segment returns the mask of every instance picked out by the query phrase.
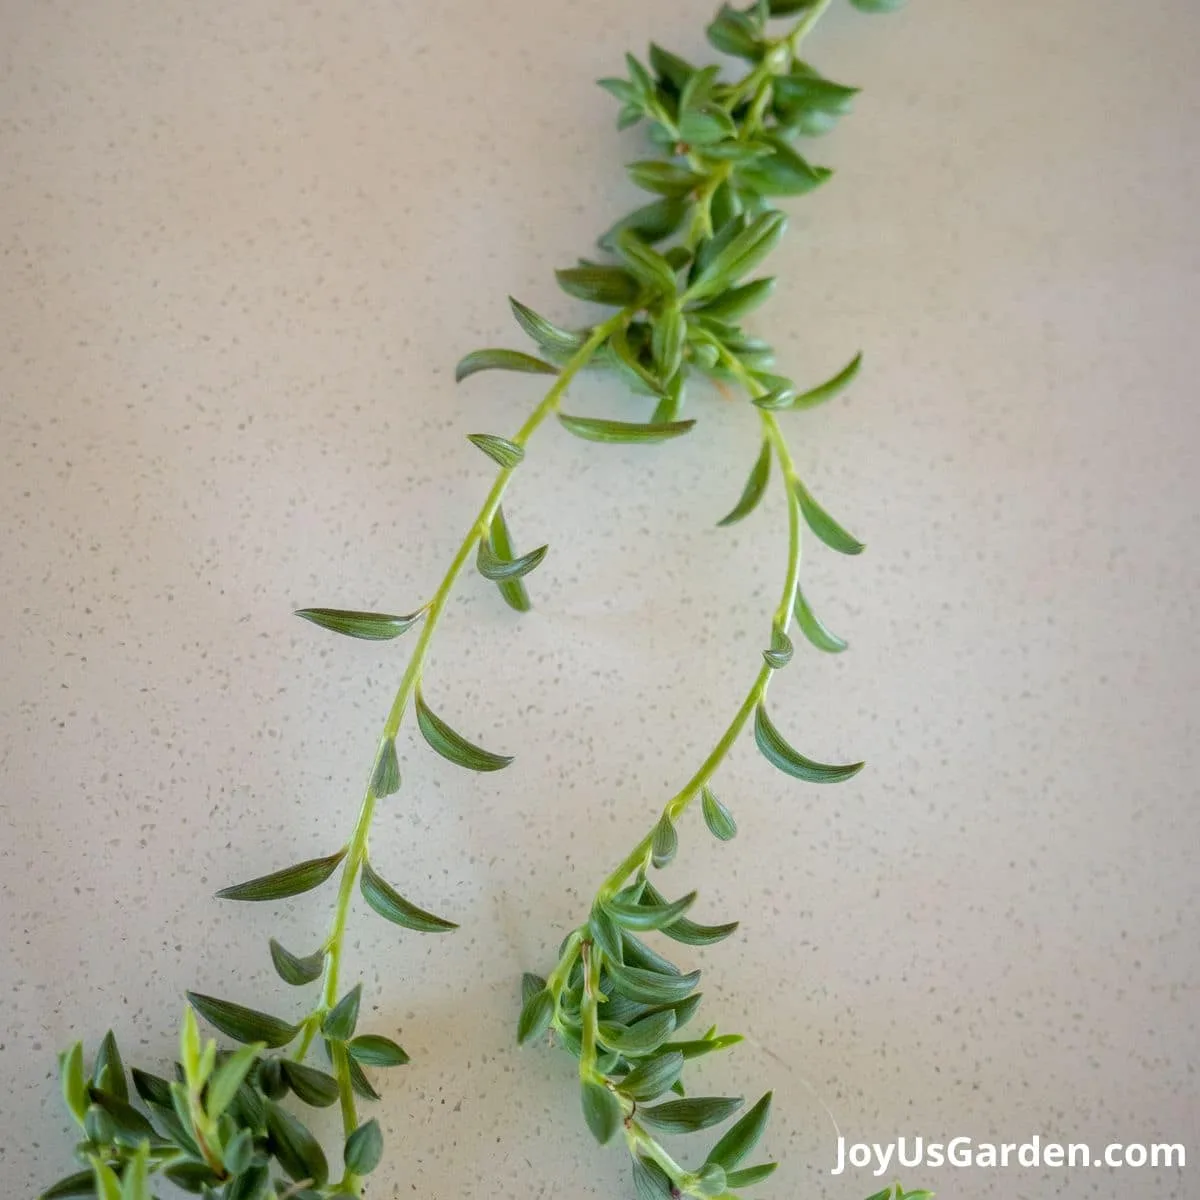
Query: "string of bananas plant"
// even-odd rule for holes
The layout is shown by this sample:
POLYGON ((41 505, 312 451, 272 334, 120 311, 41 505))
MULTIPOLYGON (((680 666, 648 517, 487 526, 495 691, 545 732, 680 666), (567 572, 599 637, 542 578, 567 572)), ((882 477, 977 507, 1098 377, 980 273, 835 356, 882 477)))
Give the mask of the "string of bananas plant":
MULTIPOLYGON (((811 610, 799 584, 802 527, 835 551, 857 555, 863 546, 826 512, 801 481, 778 414, 809 409, 840 393, 859 372, 859 355, 829 380, 805 390, 774 370, 771 346, 740 328, 739 320, 771 295, 772 278, 747 278, 780 239, 786 222, 773 200, 807 193, 830 177, 792 148, 795 138, 826 133, 848 109, 856 90, 826 79, 800 57, 801 44, 831 0, 759 0, 743 11, 724 6, 706 32, 715 48, 749 64, 742 78, 725 82, 717 66, 696 67, 654 45, 647 65, 627 55, 628 78, 600 81, 620 101, 619 127, 645 122, 659 156, 630 164, 631 179, 658 198, 622 218, 600 240, 606 261, 585 260, 556 274, 565 293, 612 310, 589 328, 562 328, 514 299, 511 310, 540 355, 504 349, 477 350, 459 362, 457 379, 496 368, 554 378, 515 436, 468 435, 498 468, 494 483, 431 598, 408 615, 310 607, 296 614, 328 632, 382 642, 421 627, 380 735, 350 838, 331 852, 224 889, 219 898, 248 902, 279 901, 338 880, 328 933, 312 953, 296 954, 272 938, 270 960, 285 985, 315 988, 305 1015, 290 1020, 216 996, 189 991, 173 1079, 127 1067, 110 1031, 87 1070, 81 1042, 59 1057, 65 1106, 83 1134, 75 1149, 82 1169, 46 1189, 41 1200, 75 1196, 147 1200, 154 1176, 213 1200, 356 1198, 383 1155, 379 1122, 359 1117, 358 1100, 379 1098, 365 1070, 403 1065, 408 1055, 390 1036, 358 1030, 362 985, 345 988, 342 973, 348 919, 357 893, 376 914, 408 931, 438 935, 457 927, 402 896, 370 858, 370 831, 377 806, 402 788, 396 737, 409 714, 432 750, 462 768, 489 773, 512 762, 460 734, 426 699, 424 665, 454 588, 470 562, 520 612, 531 607, 525 579, 547 556, 547 545, 518 554, 501 503, 535 432, 553 416, 569 432, 593 442, 656 443, 686 434, 696 422, 682 416, 687 379, 695 375, 746 395, 762 428, 762 447, 742 494, 721 525, 738 522, 758 506, 775 462, 785 484, 789 528, 786 576, 759 671, 727 729, 646 835, 602 884, 586 921, 569 935, 548 979, 527 975, 517 1036, 525 1043, 550 1031, 578 1059, 584 1119, 602 1144, 623 1128, 639 1200, 733 1196, 771 1174, 775 1163, 744 1164, 767 1124, 769 1092, 730 1127, 693 1171, 678 1164, 658 1139, 719 1125, 741 1108, 741 1099, 689 1096, 681 1079, 686 1061, 739 1042, 712 1029, 691 1040, 675 1037, 699 1008, 698 971, 685 973, 637 936, 657 931, 680 943, 705 946, 731 935, 737 924, 701 925, 689 919, 695 893, 668 902, 648 878, 676 857, 679 819, 697 796, 710 832, 722 841, 734 837, 735 821, 708 785, 732 745, 752 718, 758 747, 776 767, 803 781, 826 783, 850 779, 863 764, 827 765, 801 755, 779 733, 764 707, 770 679, 792 659, 791 621, 817 649, 835 654, 846 647, 811 610), (586 369, 607 369, 653 406, 646 421, 598 419, 563 412, 562 402, 575 378, 586 369), (343 1142, 333 1158, 295 1110, 299 1106, 339 1108, 343 1142), (197 1016, 240 1045, 230 1052, 201 1037, 197 1016)), ((889 11, 900 0, 850 0, 863 12, 889 11)), ((871 1200, 919 1200, 896 1184, 871 1200)))

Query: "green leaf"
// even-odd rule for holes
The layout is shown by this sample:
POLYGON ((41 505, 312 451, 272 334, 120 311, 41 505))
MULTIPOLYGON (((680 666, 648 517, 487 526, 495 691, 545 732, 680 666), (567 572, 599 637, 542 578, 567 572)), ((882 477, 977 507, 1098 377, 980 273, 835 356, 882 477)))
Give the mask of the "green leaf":
POLYGON ((795 493, 803 516, 810 529, 828 547, 840 553, 854 555, 861 553, 865 547, 835 520, 827 512, 812 496, 799 478, 794 481, 795 493))
POLYGON ((750 271, 770 252, 780 239, 786 226, 786 217, 774 209, 753 218, 748 226, 738 233, 706 263, 686 292, 687 299, 695 299, 722 291, 732 282, 737 280, 750 271))
POLYGON ((705 1163, 697 1174, 697 1188, 704 1196, 718 1196, 726 1192, 726 1175, 724 1169, 717 1164, 705 1163))
MULTIPOLYGON (((792 382, 777 376, 773 379, 778 380, 777 386, 769 386, 763 394, 753 397, 751 402, 757 407, 766 411, 780 411, 789 409, 793 406, 797 393, 792 382)), ((766 383, 767 379, 760 375, 760 382, 766 383)))
POLYGON ((269 943, 272 962, 277 973, 283 981, 293 986, 302 986, 312 982, 320 977, 324 968, 325 954, 322 949, 304 958, 292 954, 273 937, 269 943))
POLYGON ((635 1154, 632 1161, 632 1168, 637 1200, 671 1200, 676 1194, 669 1176, 658 1164, 639 1155, 635 1154))
POLYGON ((365 1099, 376 1101, 380 1100, 381 1096, 371 1083, 359 1062, 354 1057, 348 1057, 347 1064, 352 1088, 356 1094, 365 1099))
POLYGON ((620 1091, 640 1103, 651 1101, 670 1089, 679 1077, 684 1065, 684 1056, 676 1051, 667 1051, 644 1061, 620 1081, 618 1086, 620 1091))
POLYGON ((135 1089, 139 1097, 148 1105, 154 1105, 161 1108, 168 1109, 172 1107, 169 1084, 164 1079, 135 1067, 130 1070, 135 1089))
POLYGON ((645 325, 635 325, 627 332, 618 328, 612 335, 597 361, 614 368, 621 377, 625 385, 635 394, 660 397, 665 389, 665 385, 652 371, 642 364, 639 353, 630 342, 630 334, 643 335, 645 325))
MULTIPOLYGON (((512 561, 515 557, 510 533, 501 506, 498 506, 490 528, 490 543, 493 554, 500 561, 512 561)), ((530 611, 531 605, 524 583, 519 579, 497 581, 497 586, 503 599, 514 611, 525 612, 530 611)))
POLYGON ((547 990, 541 990, 528 999, 524 1004, 519 1017, 517 1038, 519 1046, 544 1035, 549 1028, 554 1016, 555 1008, 554 996, 547 990))
MULTIPOLYGON (((682 974, 677 966, 624 929, 621 934, 623 949, 622 961, 625 965, 639 967, 664 974, 682 974)), ((626 1021, 632 1018, 614 1016, 607 1009, 602 1009, 602 1015, 608 1019, 626 1021)))
POLYGON ((860 351, 842 370, 825 382, 797 396, 790 406, 793 410, 808 410, 841 393, 858 375, 862 360, 862 355, 860 351))
POLYGON ((597 902, 593 905, 589 917, 589 930, 593 940, 610 963, 621 963, 623 959, 623 952, 621 934, 609 912, 597 902))
POLYGON ((800 754, 785 741, 768 717, 764 704, 760 704, 756 710, 755 725, 755 739, 760 750, 770 763, 785 773, 795 778, 814 783, 834 783, 848 780, 859 772, 865 764, 861 762, 843 765, 828 765, 813 761, 800 754))
POLYGON ((244 901, 271 901, 295 896, 313 890, 328 880, 344 857, 346 852, 344 847, 333 855, 304 861, 280 870, 221 890, 216 893, 216 898, 244 901))
POLYGON ((246 1044, 260 1042, 270 1048, 279 1048, 289 1043, 299 1031, 300 1025, 288 1023, 278 1018, 238 1004, 222 1000, 206 995, 188 991, 186 995, 189 1002, 211 1025, 235 1040, 246 1044))
POLYGON ((776 282, 775 277, 766 277, 737 286, 720 293, 697 310, 706 316, 725 321, 732 321, 747 314, 768 299, 774 290, 776 282))
POLYGON ((682 1042, 673 1042, 666 1045, 666 1050, 680 1053, 687 1061, 740 1044, 744 1040, 741 1035, 731 1034, 682 1042))
POLYGON ((383 1151, 383 1142, 382 1133, 377 1120, 371 1119, 354 1130, 346 1140, 344 1152, 344 1160, 347 1171, 360 1176, 369 1174, 375 1170, 381 1160, 383 1151))
POLYGON ((616 1097, 606 1086, 588 1081, 582 1084, 581 1095, 582 1108, 586 1122, 593 1135, 600 1144, 606 1144, 614 1135, 622 1122, 622 1113, 620 1104, 616 1097))
POLYGON ((186 1006, 180 1036, 180 1059, 186 1078, 194 1078, 198 1074, 201 1051, 201 1041, 194 1011, 186 1006))
POLYGON ((674 940, 685 944, 703 946, 717 943, 725 939, 737 930, 740 923, 736 921, 712 926, 696 924, 685 917, 662 929, 663 933, 674 940))
POLYGON ((652 349, 654 360, 662 377, 668 379, 676 375, 681 365, 687 340, 687 322, 678 308, 670 307, 661 313, 654 326, 652 344, 652 349))
POLYGON ((508 766, 513 760, 511 756, 504 756, 487 751, 469 742, 438 717, 426 704, 418 687, 415 700, 418 726, 427 743, 440 755, 456 765, 479 772, 494 771, 508 766))
POLYGON ((796 196, 808 193, 828 180, 833 174, 827 167, 813 166, 782 139, 769 136, 763 139, 771 146, 773 153, 739 168, 737 176, 740 187, 751 190, 762 196, 796 196))
POLYGON ((769 0, 769 12, 772 17, 780 17, 798 14, 814 6, 814 0, 769 0))
POLYGON ((99 1200, 122 1200, 120 1181, 112 1169, 98 1157, 91 1158, 95 1193, 99 1200))
POLYGON ((710 43, 720 52, 754 61, 761 57, 765 49, 759 38, 756 25, 745 13, 737 11, 725 4, 706 29, 706 35, 710 43))
POLYGON ((456 924, 436 916, 417 907, 396 892, 371 866, 369 862, 364 862, 360 882, 360 889, 365 900, 377 913, 393 923, 418 932, 431 933, 447 932, 459 928, 456 924))
POLYGON ((769 1162, 732 1172, 727 1172, 726 1182, 728 1187, 732 1189, 749 1187, 762 1181, 774 1173, 777 1167, 777 1163, 769 1162))
POLYGON ((265 1200, 269 1193, 269 1169, 266 1163, 252 1163, 250 1167, 227 1186, 224 1195, 226 1200, 265 1200))
POLYGON ((617 1023, 601 1021, 598 1026, 598 1035, 601 1043, 626 1056, 644 1056, 658 1049, 675 1030, 675 1014, 670 1008, 645 1017, 629 1026, 617 1023))
POLYGON ((630 999, 649 1004, 671 1004, 688 996, 694 989, 700 978, 700 971, 696 970, 686 975, 671 975, 635 967, 627 967, 609 960, 607 967, 614 990, 630 999))
MULTIPOLYGON (((545 978, 530 972, 523 972, 521 986, 522 994, 522 1005, 526 1004, 536 995, 547 987, 547 982, 545 978)), ((564 939, 563 948, 568 943, 564 939)))
POLYGON ((557 270, 555 274, 560 287, 566 293, 581 300, 618 307, 628 306, 638 299, 641 289, 635 277, 622 268, 607 266, 582 266, 557 270))
POLYGON ((584 344, 587 334, 561 329, 511 296, 509 302, 515 317, 521 327, 539 347, 544 352, 555 358, 566 358, 576 353, 584 344))
POLYGON ((788 664, 793 656, 794 648, 792 641, 780 626, 773 625, 770 648, 762 653, 765 663, 774 670, 780 669, 788 664))
POLYGON ((703 183, 705 177, 681 165, 655 160, 646 160, 628 164, 626 169, 634 184, 646 190, 668 196, 685 196, 703 183))
POLYGON ((288 1088, 282 1072, 282 1060, 275 1057, 268 1057, 261 1062, 257 1077, 258 1085, 264 1095, 271 1099, 280 1099, 287 1094, 288 1088))
POLYGON ((259 1054, 266 1047, 261 1043, 255 1043, 241 1047, 235 1051, 217 1067, 207 1086, 205 1096, 205 1111, 210 1120, 217 1121, 234 1101, 239 1089, 251 1070, 259 1054))
POLYGON ((624 233, 631 234, 642 243, 654 243, 662 240, 678 229, 690 211, 690 203, 682 197, 665 197, 634 210, 618 221, 598 239, 598 244, 606 250, 615 251, 618 236, 624 233))
POLYGON ((651 247, 638 239, 627 227, 614 234, 613 243, 614 250, 639 280, 659 293, 673 293, 675 289, 675 273, 669 261, 651 247))
POLYGON ((695 901, 697 892, 693 891, 671 903, 657 905, 644 903, 638 904, 623 903, 615 897, 604 904, 618 925, 626 929, 638 931, 649 931, 662 929, 674 922, 686 912, 695 901))
POLYGON ((674 825, 665 812, 655 827, 652 842, 652 861, 655 868, 661 869, 668 865, 674 858, 678 849, 678 836, 674 825))
POLYGON ((114 1034, 110 1029, 102 1039, 93 1068, 92 1079, 93 1085, 127 1102, 129 1098, 125 1069, 114 1034))
POLYGON ((135 1146, 143 1139, 156 1138, 156 1133, 149 1121, 135 1108, 115 1095, 93 1086, 89 1088, 89 1097, 93 1104, 100 1107, 109 1119, 112 1129, 112 1136, 104 1140, 116 1140, 121 1144, 127 1146, 135 1146))
POLYGON ((95 1193, 95 1179, 92 1169, 87 1169, 61 1179, 39 1194, 38 1200, 64 1200, 69 1197, 93 1197, 95 1193))
POLYGON ((487 370, 495 369, 534 374, 556 375, 559 371, 557 367, 533 356, 518 351, 496 348, 489 348, 472 352, 458 362, 455 372, 455 381, 459 382, 476 373, 487 370))
POLYGON ((773 1093, 768 1092, 729 1129, 709 1152, 705 1162, 718 1165, 728 1171, 735 1167, 752 1151, 759 1141, 768 1121, 773 1093))
MULTIPOLYGON (((901 8, 906 0, 851 0, 853 6, 864 13, 873 14, 894 12, 901 8)), ((910 1193, 911 1196, 917 1193, 910 1193)))
POLYGON ((847 649, 847 642, 829 631, 813 612, 801 590, 797 588, 794 611, 799 628, 812 645, 818 649, 830 653, 839 653, 847 649))
POLYGON ((394 738, 388 738, 380 745, 370 786, 373 794, 378 798, 385 798, 398 792, 401 786, 401 776, 394 738))
POLYGON ((338 1081, 329 1074, 295 1061, 284 1059, 281 1063, 282 1074, 290 1089, 303 1103, 315 1107, 328 1107, 337 1102, 339 1096, 338 1081))
POLYGON ((784 124, 791 124, 812 114, 835 118, 848 112, 859 89, 838 84, 821 76, 809 68, 799 69, 794 68, 791 74, 776 77, 773 86, 773 100, 784 124))
POLYGON ((249 1128, 241 1128, 224 1147, 221 1155, 226 1171, 233 1175, 241 1175, 250 1167, 255 1153, 254 1136, 249 1128))
POLYGON ((500 583, 520 579, 536 568, 543 560, 548 550, 548 545, 543 545, 517 558, 502 558, 497 555, 487 540, 481 539, 478 546, 477 557, 477 568, 482 576, 490 581, 500 583))
POLYGON ((652 42, 649 47, 649 63, 654 72, 675 91, 682 89, 696 69, 684 59, 652 42))
POLYGON ((639 1120, 665 1133, 678 1134, 700 1131, 722 1122, 735 1112, 744 1102, 742 1098, 717 1097, 695 1097, 662 1103, 650 1108, 639 1109, 639 1120))
POLYGON ((737 135, 737 127, 727 113, 715 106, 689 109, 682 114, 678 127, 680 139, 688 145, 701 148, 710 146, 737 135))
POLYGON ((736 823, 728 809, 706 785, 702 790, 702 811, 706 825, 715 838, 721 841, 730 841, 736 834, 736 823))
POLYGON ((355 1037, 347 1043, 347 1049, 352 1058, 364 1065, 385 1068, 406 1065, 410 1060, 406 1052, 394 1041, 382 1035, 366 1034, 355 1037))
POLYGON ((310 1131, 296 1118, 273 1102, 268 1101, 266 1105, 266 1119, 271 1142, 271 1147, 283 1170, 294 1180, 309 1179, 318 1186, 322 1186, 328 1181, 328 1164, 320 1145, 310 1131))
POLYGON ((220 1183, 220 1177, 203 1162, 186 1160, 169 1165, 163 1172, 168 1180, 182 1190, 192 1194, 211 1195, 220 1183))
POLYGON ((468 440, 504 469, 511 470, 522 462, 525 454, 524 449, 519 445, 506 438, 491 434, 468 434, 468 440))
POLYGON ((576 436, 590 441, 608 443, 644 443, 659 442, 686 434, 695 424, 695 420, 689 420, 644 424, 611 420, 577 417, 559 412, 559 420, 567 430, 576 436))
POLYGON ((83 1048, 81 1042, 75 1042, 68 1051, 60 1055, 60 1079, 63 1097, 66 1107, 77 1122, 82 1123, 88 1109, 87 1082, 83 1067, 83 1048))
POLYGON ((320 627, 342 635, 363 640, 381 641, 394 639, 404 633, 424 615, 427 610, 425 606, 412 614, 398 615, 329 608, 308 608, 297 610, 293 614, 320 627))

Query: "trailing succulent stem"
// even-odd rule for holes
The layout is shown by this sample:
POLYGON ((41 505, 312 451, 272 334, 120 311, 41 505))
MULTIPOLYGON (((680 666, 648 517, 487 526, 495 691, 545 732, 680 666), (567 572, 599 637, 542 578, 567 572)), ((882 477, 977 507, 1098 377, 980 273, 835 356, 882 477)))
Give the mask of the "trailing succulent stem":
MULTIPOLYGON (((365 1069, 404 1065, 407 1053, 387 1035, 358 1032, 362 985, 346 988, 342 976, 348 921, 356 893, 382 918, 411 932, 444 934, 457 925, 418 906, 389 883, 370 856, 370 832, 377 807, 403 786, 397 737, 408 716, 433 751, 464 769, 488 773, 512 760, 469 741, 429 705, 422 685, 429 650, 459 578, 470 563, 519 612, 531 607, 525 579, 547 557, 546 545, 518 553, 501 502, 534 434, 553 416, 566 431, 594 443, 657 443, 688 434, 696 419, 683 417, 688 379, 699 376, 750 401, 761 431, 761 447, 741 495, 720 525, 741 521, 759 505, 774 465, 782 478, 787 508, 787 567, 758 672, 723 734, 641 840, 601 885, 586 921, 565 938, 557 965, 545 980, 527 974, 518 1037, 524 1043, 549 1031, 578 1059, 583 1117, 602 1144, 621 1132, 631 1156, 639 1200, 729 1196, 768 1177, 774 1162, 746 1163, 764 1131, 772 1099, 769 1091, 732 1124, 695 1170, 677 1163, 659 1139, 718 1125, 739 1111, 741 1098, 689 1096, 681 1080, 686 1062, 740 1042, 711 1028, 694 1038, 679 1034, 699 1008, 698 971, 684 972, 638 936, 657 933, 687 945, 708 945, 731 935, 738 923, 703 925, 689 918, 696 893, 668 901, 650 881, 679 851, 678 823, 696 798, 712 835, 727 841, 736 833, 734 819, 709 786, 733 744, 752 720, 758 748, 779 769, 806 782, 838 782, 852 777, 863 764, 829 765, 801 755, 778 731, 765 709, 770 679, 793 658, 792 621, 813 647, 836 654, 846 644, 819 621, 800 588, 801 538, 806 528, 830 549, 853 556, 864 548, 816 500, 800 476, 777 414, 810 409, 840 393, 859 372, 860 355, 819 385, 803 388, 774 370, 773 348, 739 323, 771 294, 774 279, 750 276, 783 235, 786 220, 773 201, 810 192, 831 176, 795 150, 796 138, 826 133, 848 109, 856 90, 826 79, 799 57, 803 41, 831 0, 759 0, 744 11, 724 6, 707 31, 715 48, 747 62, 746 74, 731 81, 652 45, 648 65, 627 55, 628 78, 600 81, 620 102, 619 127, 643 123, 660 154, 629 165, 630 179, 657 198, 619 220, 599 241, 605 260, 586 259, 556 273, 566 294, 612 311, 584 329, 559 326, 512 298, 512 314, 538 350, 478 349, 458 363, 457 380, 491 368, 543 376, 553 381, 513 438, 482 432, 468 439, 498 467, 495 481, 428 602, 407 615, 329 608, 304 608, 296 614, 330 633, 385 642, 421 626, 377 742, 354 827, 338 849, 221 890, 220 899, 277 902, 337 881, 329 932, 315 951, 297 955, 272 938, 270 960, 284 984, 317 989, 305 1015, 294 1021, 207 994, 189 992, 173 1079, 126 1068, 113 1035, 106 1035, 89 1073, 79 1042, 61 1057, 62 1094, 83 1136, 76 1149, 82 1170, 47 1189, 42 1200, 71 1196, 148 1200, 153 1175, 215 1200, 355 1198, 383 1155, 380 1125, 360 1118, 358 1101, 379 1099, 365 1069), (590 369, 609 371, 650 405, 642 420, 565 413, 561 405, 574 378, 590 369), (293 1110, 296 1104, 339 1109, 342 1128, 339 1167, 293 1110), (241 1046, 230 1052, 200 1038, 197 1015, 241 1046), (776 33, 773 20, 790 17, 792 27, 776 33), (307 1061, 319 1042, 321 1066, 307 1061)), ((861 11, 885 11, 898 0, 850 0, 861 11)))

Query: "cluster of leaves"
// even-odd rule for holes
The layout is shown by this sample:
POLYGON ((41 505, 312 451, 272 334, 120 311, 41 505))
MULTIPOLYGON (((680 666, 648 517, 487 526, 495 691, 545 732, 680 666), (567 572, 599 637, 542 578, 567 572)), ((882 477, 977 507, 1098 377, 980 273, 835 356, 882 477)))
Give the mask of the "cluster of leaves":
MULTIPOLYGON (((322 1108, 338 1102, 338 1082, 327 1073, 283 1055, 266 1053, 286 1045, 298 1030, 270 1017, 203 996, 192 996, 193 1006, 243 1045, 234 1052, 220 1052, 215 1041, 202 1042, 192 1008, 187 1008, 172 1081, 135 1068, 128 1073, 112 1032, 104 1037, 90 1075, 85 1071, 83 1046, 78 1042, 60 1058, 60 1074, 66 1107, 84 1134, 75 1151, 84 1169, 55 1183, 42 1194, 42 1200, 94 1195, 102 1200, 150 1200, 150 1178, 158 1173, 182 1190, 214 1200, 262 1200, 270 1195, 306 1200, 333 1197, 343 1200, 357 1194, 357 1180, 376 1169, 384 1147, 378 1122, 372 1118, 353 1129, 342 1146, 344 1169, 340 1182, 330 1183, 330 1166, 322 1146, 305 1124, 280 1102, 290 1093, 301 1104, 322 1108)), ((408 1060, 398 1044, 378 1035, 353 1036, 360 991, 356 989, 327 1016, 322 1030, 328 1047, 345 1046, 357 1068, 363 1094, 377 1096, 360 1067, 398 1065, 408 1060)))

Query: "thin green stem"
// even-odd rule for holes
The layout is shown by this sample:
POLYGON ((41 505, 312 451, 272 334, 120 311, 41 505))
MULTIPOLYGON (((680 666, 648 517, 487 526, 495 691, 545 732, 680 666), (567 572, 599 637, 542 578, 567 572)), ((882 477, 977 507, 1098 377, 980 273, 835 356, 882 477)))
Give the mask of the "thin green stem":
MULTIPOLYGON (((397 734, 407 708, 419 684, 429 649, 458 579, 480 540, 487 534, 516 467, 502 468, 427 608, 420 633, 384 723, 370 777, 373 782, 380 757, 397 734)), ((319 1006, 306 1018, 295 1058, 302 1059, 310 1047, 325 1014, 336 1004, 348 917, 359 872, 367 859, 369 834, 377 800, 372 781, 365 793, 343 863, 332 922, 325 946, 325 962, 319 1006)), ((577 352, 561 368, 554 383, 511 441, 523 449, 536 430, 557 410, 566 389, 610 335, 629 321, 632 311, 626 308, 595 327, 577 352)), ((338 1081, 346 1136, 358 1126, 346 1055, 335 1055, 335 1071, 338 1081)))

